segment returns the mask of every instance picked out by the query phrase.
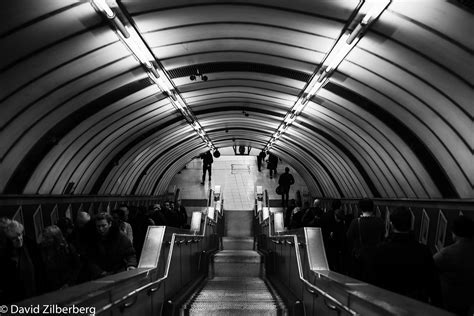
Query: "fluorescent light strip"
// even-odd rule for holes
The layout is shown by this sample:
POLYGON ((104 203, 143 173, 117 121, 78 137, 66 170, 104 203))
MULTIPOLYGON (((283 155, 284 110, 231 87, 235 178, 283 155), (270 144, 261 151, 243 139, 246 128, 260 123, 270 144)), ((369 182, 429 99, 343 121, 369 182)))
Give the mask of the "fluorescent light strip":
POLYGON ((198 122, 196 117, 191 112, 186 103, 182 98, 175 90, 173 85, 168 78, 163 70, 155 67, 156 63, 155 58, 144 42, 135 28, 129 25, 125 26, 105 0, 90 0, 92 6, 106 16, 109 21, 117 28, 120 39, 121 39, 141 64, 147 69, 147 73, 150 78, 169 99, 173 106, 182 114, 185 119, 193 128, 206 144, 210 148, 215 150, 216 147, 214 146, 202 127, 198 122))
POLYGON ((129 26, 124 26, 130 35, 129 38, 122 37, 130 49, 143 65, 144 65, 148 68, 152 67, 151 62, 155 60, 154 56, 150 52, 134 28, 129 26))
POLYGON ((191 124, 191 125, 195 131, 198 131, 199 129, 203 129, 202 128, 199 123, 199 122, 196 121, 191 124))
POLYGON ((355 45, 358 41, 354 41, 350 44, 347 44, 346 42, 350 34, 346 33, 341 36, 333 49, 326 59, 322 66, 322 67, 327 74, 338 67, 338 66, 355 45))
POLYGON ((114 18, 115 14, 109 6, 105 1, 106 0, 92 0, 92 1, 97 7, 100 11, 101 11, 110 19, 114 18))
POLYGON ((151 66, 153 67, 147 69, 150 71, 149 76, 152 80, 158 87, 161 91, 165 93, 171 98, 175 101, 177 101, 177 98, 175 93, 174 90, 169 88, 165 80, 163 80, 161 76, 160 77, 154 66, 151 66))
POLYGON ((362 21, 362 23, 367 24, 371 23, 381 15, 390 3, 392 1, 388 0, 374 0, 370 1, 366 1, 362 7, 361 10, 366 10, 364 9, 368 8, 367 12, 362 21))
POLYGON ((302 112, 306 104, 306 102, 304 102, 304 99, 300 98, 296 103, 292 110, 292 112, 293 112, 297 115, 302 112))
POLYGON ((296 119, 297 115, 301 113, 308 102, 326 83, 334 71, 358 42, 369 25, 381 15, 390 3, 390 0, 374 0, 370 1, 366 1, 359 10, 359 13, 367 12, 351 33, 347 32, 342 35, 326 57, 317 74, 313 77, 305 90, 290 111, 286 115, 284 119, 270 140, 263 149, 268 150, 273 146, 275 142, 288 128, 296 119))
POLYGON ((291 112, 288 112, 286 116, 285 115, 284 123, 288 124, 292 124, 295 120, 296 118, 296 114, 291 112))
POLYGON ((326 75, 324 80, 320 81, 319 82, 319 78, 318 78, 310 90, 307 94, 306 99, 308 100, 312 98, 319 90, 323 86, 324 86, 328 79, 326 75))

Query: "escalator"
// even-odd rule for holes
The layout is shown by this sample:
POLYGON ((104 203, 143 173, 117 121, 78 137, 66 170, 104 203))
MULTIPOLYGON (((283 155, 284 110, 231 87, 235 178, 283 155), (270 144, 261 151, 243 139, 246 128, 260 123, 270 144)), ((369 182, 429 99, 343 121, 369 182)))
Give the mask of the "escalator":
POLYGON ((208 278, 186 302, 181 309, 181 315, 284 315, 288 313, 282 300, 265 278, 263 258, 254 248, 253 227, 253 211, 226 211, 224 216, 226 220, 226 236, 222 237, 222 249, 213 256, 210 261, 208 278))
POLYGON ((72 309, 87 308, 97 315, 117 316, 128 315, 318 315, 425 315, 442 316, 451 314, 435 307, 376 287, 329 270, 326 258, 320 228, 309 227, 288 231, 283 226, 283 213, 280 209, 270 208, 265 198, 256 202, 256 211, 222 211, 222 203, 210 194, 209 200, 214 200, 206 210, 193 212, 190 229, 180 229, 162 226, 149 226, 138 268, 25 300, 15 305, 24 307, 49 305, 72 309))

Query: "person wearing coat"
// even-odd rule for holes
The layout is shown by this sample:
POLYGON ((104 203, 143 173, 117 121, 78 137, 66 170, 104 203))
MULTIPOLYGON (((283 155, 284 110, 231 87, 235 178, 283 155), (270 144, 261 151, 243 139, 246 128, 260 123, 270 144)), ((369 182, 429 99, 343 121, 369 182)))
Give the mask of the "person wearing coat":
POLYGON ((289 194, 290 186, 294 184, 295 182, 293 175, 289 173, 290 168, 286 167, 285 169, 285 173, 282 174, 279 179, 279 185, 281 190, 282 200, 282 205, 283 207, 288 206, 289 194))
POLYGON ((27 238, 24 234, 24 228, 22 224, 15 220, 4 218, 0 218, 0 238, 1 242, 0 253, 0 304, 10 304, 33 296, 39 294, 39 289, 38 289, 40 273, 39 268, 41 264, 39 253, 34 241, 27 238))
POLYGON ((87 255, 87 264, 88 270, 92 279, 98 278, 135 268, 137 264, 136 254, 130 239, 124 234, 120 230, 113 222, 112 217, 106 213, 100 213, 93 219, 96 230, 95 237, 88 248, 87 255))
POLYGON ((269 153, 269 155, 267 167, 270 171, 270 176, 271 180, 273 177, 273 175, 276 175, 276 171, 278 164, 278 157, 273 154, 274 153, 269 153))
POLYGON ((449 310, 459 315, 474 315, 474 224, 473 220, 466 216, 462 215, 453 220, 452 226, 453 244, 447 246, 434 255, 434 261, 437 269, 440 274, 441 286, 444 307, 449 310))
POLYGON ((262 163, 264 160, 266 156, 265 152, 263 150, 258 154, 257 159, 257 161, 258 171, 261 172, 262 163))
POLYGON ((211 181, 213 157, 210 150, 208 151, 200 156, 200 157, 203 161, 203 171, 201 184, 204 185, 206 176, 206 171, 208 171, 209 175, 209 181, 211 181))

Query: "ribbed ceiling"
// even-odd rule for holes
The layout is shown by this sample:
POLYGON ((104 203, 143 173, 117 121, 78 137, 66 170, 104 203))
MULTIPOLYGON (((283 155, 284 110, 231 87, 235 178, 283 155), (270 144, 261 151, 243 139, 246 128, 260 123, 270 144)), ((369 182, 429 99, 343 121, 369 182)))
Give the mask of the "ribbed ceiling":
MULTIPOLYGON (((2 2, 0 34, 2 48, 0 66, 0 193, 27 194, 59 194, 73 181, 75 194, 159 194, 165 192, 173 176, 206 146, 171 103, 150 81, 144 69, 119 38, 112 26, 87 2, 56 0, 2 2)), ((312 194, 329 197, 472 198, 474 181, 472 104, 474 75, 472 11, 461 3, 438 0, 394 0, 339 66, 328 82, 308 104, 296 121, 275 145, 273 151, 301 174, 312 194)), ((236 1, 229 2, 189 0, 157 1, 119 1, 119 6, 138 31, 214 144, 220 148, 241 144, 252 146, 255 155, 263 148, 305 88, 338 38, 347 28, 361 2, 348 0, 236 1), (189 79, 196 71, 207 76, 207 81, 189 79)))

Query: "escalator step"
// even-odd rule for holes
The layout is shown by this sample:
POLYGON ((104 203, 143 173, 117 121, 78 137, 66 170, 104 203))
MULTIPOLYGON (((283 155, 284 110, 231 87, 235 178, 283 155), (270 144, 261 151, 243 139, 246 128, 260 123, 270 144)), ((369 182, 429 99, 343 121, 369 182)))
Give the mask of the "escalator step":
POLYGON ((255 277, 216 277, 209 280, 201 289, 184 307, 185 315, 243 315, 247 316, 252 315, 285 315, 287 314, 283 304, 279 298, 273 294, 263 279, 255 277))

